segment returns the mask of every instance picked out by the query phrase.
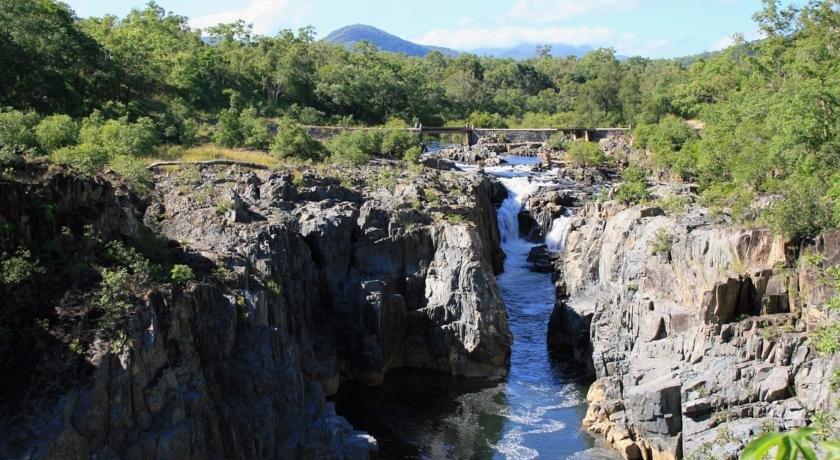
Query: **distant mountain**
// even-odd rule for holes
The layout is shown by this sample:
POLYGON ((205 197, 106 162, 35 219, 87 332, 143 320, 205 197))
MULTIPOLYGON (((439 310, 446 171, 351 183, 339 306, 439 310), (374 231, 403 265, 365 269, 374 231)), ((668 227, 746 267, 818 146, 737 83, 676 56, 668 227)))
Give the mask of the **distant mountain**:
MULTIPOLYGON (((522 44, 509 48, 486 48, 474 50, 474 54, 485 56, 491 56, 499 58, 510 58, 520 60, 533 58, 537 56, 537 48, 541 45, 533 44, 522 44)), ((572 56, 581 57, 594 49, 591 46, 585 45, 578 46, 565 44, 551 44, 551 55, 557 57, 563 57, 572 56)))
POLYGON ((366 41, 372 44, 381 50, 396 53, 403 53, 412 56, 424 56, 434 51, 438 51, 445 55, 452 56, 458 56, 459 52, 446 48, 422 45, 408 41, 374 27, 360 24, 343 27, 334 31, 324 38, 324 41, 351 47, 357 43, 362 41, 366 41))

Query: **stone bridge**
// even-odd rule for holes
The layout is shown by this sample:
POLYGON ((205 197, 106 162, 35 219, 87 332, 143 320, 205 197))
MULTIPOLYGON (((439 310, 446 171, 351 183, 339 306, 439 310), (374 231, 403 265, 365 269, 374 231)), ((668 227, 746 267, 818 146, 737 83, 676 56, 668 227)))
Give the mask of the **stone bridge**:
MULTIPOLYGON (((519 144, 524 143, 545 142, 554 134, 560 132, 571 136, 576 139, 584 139, 588 141, 596 141, 607 136, 629 132, 630 128, 518 128, 514 129, 506 128, 477 128, 469 126, 459 127, 426 127, 422 125, 418 125, 412 128, 389 128, 393 129, 403 129, 419 136, 426 135, 449 135, 462 136, 464 145, 476 145, 481 139, 494 138, 499 143, 519 144)), ((380 129, 390 129, 387 128, 321 126, 305 125, 304 127, 312 138, 323 140, 333 137, 343 131, 350 131, 380 129)))

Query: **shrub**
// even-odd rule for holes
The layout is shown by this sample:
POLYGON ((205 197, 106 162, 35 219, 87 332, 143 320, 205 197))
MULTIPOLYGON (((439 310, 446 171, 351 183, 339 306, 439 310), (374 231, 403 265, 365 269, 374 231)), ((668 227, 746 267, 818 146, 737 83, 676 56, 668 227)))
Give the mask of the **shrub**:
POLYGON ((818 326, 813 332, 810 337, 811 341, 818 352, 828 355, 832 355, 840 351, 840 321, 832 321, 828 323, 818 326))
POLYGON ((43 119, 35 128, 35 134, 38 144, 44 152, 51 153, 60 148, 74 145, 78 142, 79 136, 79 126, 70 116, 61 114, 49 116, 43 119))
POLYGON ((478 128, 507 128, 508 126, 503 116, 497 113, 479 112, 472 112, 469 116, 466 121, 469 124, 478 128))
POLYGON ((0 113, 0 163, 12 160, 20 155, 36 146, 36 140, 33 129, 39 119, 36 114, 32 112, 23 112, 16 110, 7 110, 0 113))
POLYGON ((109 155, 128 155, 137 156, 150 154, 157 143, 157 128, 151 119, 142 116, 136 123, 129 123, 125 118, 118 120, 108 120, 101 126, 99 134, 99 143, 109 155))
POLYGON ((51 157, 54 162, 66 165, 72 170, 78 173, 86 175, 94 175, 107 162, 108 156, 103 148, 93 144, 86 143, 74 146, 61 148, 55 151, 51 157))
POLYGON ((547 141, 545 146, 551 149, 559 151, 567 149, 568 141, 565 135, 561 132, 555 132, 547 141))
POLYGON ((257 116, 257 111, 252 106, 242 111, 239 117, 239 123, 242 130, 243 146, 251 149, 260 150, 266 150, 271 142, 271 136, 266 119, 261 117, 257 116))
POLYGON ((82 122, 79 138, 80 143, 98 146, 105 154, 110 156, 123 155, 139 156, 150 154, 158 142, 157 126, 150 118, 142 117, 132 124, 126 117, 115 120, 103 121, 98 113, 95 113, 82 122))
POLYGON ((233 109, 225 109, 220 112, 218 121, 213 134, 213 142, 219 145, 230 148, 242 146, 244 143, 244 139, 239 114, 233 109))
POLYGON ((117 155, 107 162, 111 168, 126 179, 133 186, 140 192, 148 191, 152 183, 152 176, 146 168, 146 164, 142 160, 126 155, 117 155))
POLYGON ((832 228, 836 223, 834 217, 831 203, 826 200, 820 199, 823 193, 823 187, 817 179, 809 177, 794 176, 786 182, 790 185, 785 188, 782 198, 767 209, 762 217, 775 231, 790 237, 807 238, 813 237, 825 230, 832 228))
POLYGON ((0 286, 11 287, 19 284, 27 280, 36 274, 43 273, 44 269, 40 265, 38 260, 32 258, 31 253, 25 249, 19 249, 14 255, 10 256, 3 254, 0 258, 0 286))
POLYGON ((598 167, 604 165, 607 159, 596 142, 577 141, 572 143, 568 147, 568 151, 567 155, 569 160, 575 165, 585 167, 589 166, 594 167, 598 167))
POLYGON ((659 124, 651 125, 640 125, 634 130, 636 147, 644 149, 647 148, 654 152, 673 151, 680 151, 689 140, 697 137, 696 131, 683 119, 675 116, 669 115, 660 120, 659 124))
POLYGON ((615 199, 620 202, 627 204, 635 204, 645 202, 650 199, 650 196, 644 170, 635 165, 632 165, 623 172, 623 182, 616 187, 615 199))
POLYGON ((129 273, 124 269, 113 270, 103 269, 101 273, 102 280, 100 284, 100 291, 94 303, 96 307, 102 311, 102 315, 100 319, 100 326, 112 332, 117 332, 125 326, 133 310, 132 296, 129 289, 129 273))
POLYGON ((418 163, 422 155, 422 150, 420 146, 413 146, 406 150, 402 157, 404 161, 414 164, 418 163))
POLYGON ((277 157, 284 158, 294 157, 306 160, 319 160, 322 158, 324 149, 322 144, 310 137, 306 130, 290 119, 282 119, 278 127, 278 133, 271 145, 271 154, 277 157))
POLYGON ((382 145, 382 133, 378 130, 358 130, 356 131, 345 131, 327 141, 327 148, 330 152, 330 157, 333 162, 342 164, 361 165, 366 164, 372 156, 380 153, 382 145))
POLYGON ((412 147, 417 146, 418 142, 417 138, 412 134, 407 131, 399 129, 390 129, 385 131, 382 137, 381 150, 381 154, 397 158, 403 158, 406 152, 412 147))
POLYGON ((195 279, 194 273, 190 267, 186 265, 177 264, 173 266, 170 273, 172 282, 178 284, 183 285, 195 279))
POLYGON ((674 240, 674 236, 667 228, 659 228, 655 234, 649 246, 650 253, 653 255, 666 255, 670 253, 674 240))

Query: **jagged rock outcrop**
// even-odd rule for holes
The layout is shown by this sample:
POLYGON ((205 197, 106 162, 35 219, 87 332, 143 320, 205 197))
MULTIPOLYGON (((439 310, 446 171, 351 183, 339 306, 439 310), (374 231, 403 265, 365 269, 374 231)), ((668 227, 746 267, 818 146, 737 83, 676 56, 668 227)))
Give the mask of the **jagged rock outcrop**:
MULTIPOLYGON (((199 279, 186 285, 162 284, 146 292, 119 346, 104 344, 99 353, 86 353, 94 373, 50 401, 52 409, 17 419, 0 444, 3 458, 88 458, 92 457, 157 458, 368 458, 376 442, 337 416, 325 397, 335 392, 343 378, 378 384, 392 368, 413 367, 463 376, 502 377, 506 372, 512 340, 493 274, 503 266, 494 206, 504 197, 504 188, 486 176, 422 172, 404 181, 379 167, 341 172, 354 186, 345 188, 337 178, 299 172, 254 172, 237 168, 203 167, 159 174, 148 206, 129 201, 106 181, 71 180, 87 192, 64 197, 69 204, 53 217, 58 225, 75 214, 96 224, 106 238, 128 236, 147 228, 179 244, 199 279), (453 192, 442 197, 436 187, 453 192)), ((27 221, 27 217, 3 209, 3 220, 27 221)))
MULTIPOLYGON (((749 440, 765 429, 792 429, 807 424, 815 410, 830 411, 837 394, 832 394, 827 381, 840 364, 840 357, 817 354, 807 335, 813 327, 808 318, 826 316, 824 302, 833 292, 815 282, 817 270, 794 264, 795 249, 765 229, 741 230, 691 219, 666 217, 660 208, 639 206, 626 209, 615 204, 590 204, 575 216, 563 259, 557 263, 559 298, 549 326, 549 345, 570 349, 597 377, 588 394, 589 409, 583 426, 601 435, 627 458, 680 458, 690 454, 719 458, 732 458, 749 440)), ((817 252, 825 267, 840 264, 840 230, 821 236, 807 251, 817 252)))

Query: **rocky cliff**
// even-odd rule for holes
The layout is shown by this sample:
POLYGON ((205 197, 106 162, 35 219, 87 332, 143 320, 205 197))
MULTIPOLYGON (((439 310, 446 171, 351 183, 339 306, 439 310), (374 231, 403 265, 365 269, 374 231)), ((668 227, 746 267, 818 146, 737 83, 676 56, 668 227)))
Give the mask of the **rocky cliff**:
MULTIPOLYGON (((35 402, 14 403, 8 398, 0 451, 7 458, 80 458, 120 456, 130 458, 367 458, 376 442, 337 416, 325 397, 335 392, 343 378, 378 384, 392 368, 411 367, 463 376, 500 377, 505 374, 512 340, 494 278, 502 263, 494 206, 506 195, 502 187, 485 176, 402 170, 382 164, 360 170, 254 172, 236 167, 185 168, 159 174, 149 200, 139 200, 109 179, 83 180, 56 173, 25 183, 17 179, 0 184, 1 223, 14 230, 4 237, 4 249, 33 244, 32 228, 45 239, 97 233, 93 245, 116 240, 135 241, 139 235, 154 234, 169 240, 168 247, 197 274, 194 281, 161 283, 131 289, 133 303, 124 329, 107 337, 90 330, 86 341, 52 332, 70 320, 50 312, 52 305, 42 305, 56 356, 37 356, 44 363, 59 356, 86 370, 70 380, 55 376, 61 384, 39 395, 34 416, 28 413, 35 402), (35 206, 21 205, 32 195, 54 205, 47 225, 35 206)), ((96 282, 60 290, 83 299, 107 297, 78 291, 95 290, 96 282)), ((21 385, 48 381, 40 366, 22 373, 21 385)), ((98 308, 78 307, 79 314, 97 325, 98 308)))
POLYGON ((828 383, 836 379, 840 356, 820 353, 814 347, 813 331, 833 314, 824 305, 834 292, 824 283, 826 268, 840 264, 840 231, 834 231, 797 247, 763 229, 739 229, 719 224, 700 214, 670 216, 653 206, 624 207, 613 203, 590 203, 576 213, 566 244, 566 251, 555 266, 558 272, 558 301, 549 326, 549 345, 572 351, 575 357, 587 365, 597 379, 588 393, 589 408, 584 424, 629 458, 733 458, 748 441, 762 431, 795 428, 812 422, 819 414, 832 413, 838 395, 828 383))

